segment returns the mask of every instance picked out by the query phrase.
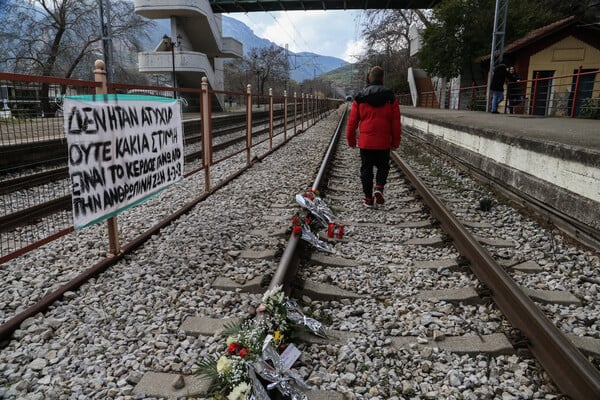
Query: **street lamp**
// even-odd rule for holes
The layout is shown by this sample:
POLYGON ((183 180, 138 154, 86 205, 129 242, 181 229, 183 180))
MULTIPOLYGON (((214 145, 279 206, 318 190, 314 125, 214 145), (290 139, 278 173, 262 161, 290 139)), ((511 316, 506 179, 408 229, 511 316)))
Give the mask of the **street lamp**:
MULTIPOLYGON (((181 36, 179 33, 177 36, 177 43, 173 42, 171 37, 170 37, 165 34, 163 37, 163 40, 168 49, 170 49, 172 57, 172 81, 174 90, 177 86, 176 82, 175 61, 175 52, 174 54, 175 47, 181 47, 181 36)), ((175 89, 173 92, 173 98, 177 98, 175 89)))
POLYGON ((260 96, 262 93, 262 91, 260 89, 260 77, 264 69, 261 67, 262 68, 257 68, 256 72, 257 76, 257 96, 258 94, 257 103, 257 107, 260 107, 260 96))

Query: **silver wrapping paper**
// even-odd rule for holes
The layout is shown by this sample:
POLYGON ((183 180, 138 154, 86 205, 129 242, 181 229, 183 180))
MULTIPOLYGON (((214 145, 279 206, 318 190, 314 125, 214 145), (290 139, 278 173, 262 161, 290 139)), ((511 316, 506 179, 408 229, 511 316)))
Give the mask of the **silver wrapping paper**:
POLYGON ((326 252, 330 253, 334 253, 332 246, 328 243, 319 239, 310 229, 306 224, 302 224, 301 238, 309 243, 317 249, 326 252))
POLYGON ((316 197, 312 200, 306 197, 301 194, 297 194, 296 199, 297 203, 302 207, 308 210, 325 228, 329 223, 334 221, 335 216, 329 207, 320 197, 316 197))
POLYGON ((255 370, 254 365, 250 365, 248 369, 248 374, 252 382, 252 395, 251 400, 271 400, 271 399, 266 390, 258 378, 255 370))
POLYGON ((257 362, 253 365, 257 373, 264 379, 270 383, 266 386, 268 390, 278 389, 281 394, 292 400, 308 400, 308 396, 303 392, 309 388, 298 374, 294 371, 285 367, 271 340, 273 338, 267 338, 263 346, 263 351, 257 362))
POLYGON ((310 317, 307 317, 302 311, 299 305, 292 299, 288 299, 285 304, 288 311, 287 318, 294 323, 305 326, 307 328, 314 334, 320 337, 324 338, 328 338, 326 333, 325 326, 320 322, 310 317))

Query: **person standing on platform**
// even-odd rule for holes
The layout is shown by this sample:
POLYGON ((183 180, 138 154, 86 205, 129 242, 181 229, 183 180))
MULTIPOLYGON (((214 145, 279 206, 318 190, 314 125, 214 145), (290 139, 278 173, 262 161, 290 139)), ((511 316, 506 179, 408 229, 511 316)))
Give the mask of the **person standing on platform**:
POLYGON ((492 78, 490 86, 490 90, 492 94, 492 99, 491 112, 498 114, 497 108, 499 104, 504 100, 504 86, 507 74, 507 69, 505 64, 501 62, 494 69, 492 78))
POLYGON ((512 114, 516 111, 514 107, 518 107, 523 100, 523 96, 521 92, 521 84, 519 83, 521 79, 514 66, 508 67, 506 81, 507 79, 508 105, 508 109, 510 114, 512 114))
POLYGON ((364 206, 371 208, 385 203, 383 194, 390 168, 389 164, 390 150, 399 148, 401 137, 400 109, 398 101, 392 91, 383 86, 384 71, 379 65, 370 69, 367 79, 367 86, 354 97, 347 125, 346 136, 348 145, 353 149, 357 144, 357 137, 356 132, 358 128, 358 146, 360 150, 361 164, 360 172, 362 187, 364 194, 364 206), (373 187, 374 169, 376 169, 375 178, 375 185, 373 187))

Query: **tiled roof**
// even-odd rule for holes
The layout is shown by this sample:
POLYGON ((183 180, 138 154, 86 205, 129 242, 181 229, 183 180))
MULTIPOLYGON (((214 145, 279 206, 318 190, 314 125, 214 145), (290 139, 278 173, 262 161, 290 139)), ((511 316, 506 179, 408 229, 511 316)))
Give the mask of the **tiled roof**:
MULTIPOLYGON (((556 32, 576 22, 577 17, 571 16, 552 23, 534 30, 530 32, 521 38, 514 41, 504 47, 504 55, 526 46, 540 39, 556 32)), ((489 54, 480 58, 481 61, 489 60, 490 56, 489 54)))

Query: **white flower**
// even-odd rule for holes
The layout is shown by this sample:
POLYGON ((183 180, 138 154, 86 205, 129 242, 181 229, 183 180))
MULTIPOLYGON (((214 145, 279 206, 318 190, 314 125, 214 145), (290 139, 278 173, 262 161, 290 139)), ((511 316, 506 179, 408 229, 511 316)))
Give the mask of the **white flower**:
POLYGON ((225 356, 221 356, 217 362, 217 371, 219 374, 223 374, 228 372, 232 367, 232 362, 229 358, 225 356))
POLYGON ((233 389, 230 393, 227 398, 229 400, 240 400, 247 399, 251 392, 251 386, 244 382, 242 382, 233 389))
POLYGON ((282 289, 282 285, 279 285, 274 288, 265 292, 263 296, 262 301, 264 303, 268 302, 269 298, 272 297, 278 296, 279 294, 281 298, 283 294, 282 289))

